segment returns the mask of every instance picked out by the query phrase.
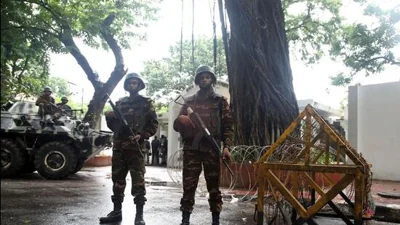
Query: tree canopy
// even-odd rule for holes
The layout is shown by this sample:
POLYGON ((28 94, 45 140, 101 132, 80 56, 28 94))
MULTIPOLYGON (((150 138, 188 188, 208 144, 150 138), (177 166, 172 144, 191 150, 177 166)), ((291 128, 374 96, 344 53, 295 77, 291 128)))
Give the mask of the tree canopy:
MULTIPOLYGON (((147 26, 149 21, 156 19, 157 5, 159 1, 147 0, 130 0, 122 1, 118 0, 108 1, 89 0, 85 1, 75 0, 62 1, 58 0, 6 0, 1 2, 2 14, 2 55, 7 53, 3 48, 3 33, 7 42, 14 44, 14 49, 22 49, 27 44, 29 49, 38 39, 40 51, 48 58, 49 51, 61 53, 69 53, 76 59, 95 89, 94 95, 84 120, 91 123, 93 128, 106 102, 103 96, 107 93, 111 93, 119 81, 126 73, 121 47, 128 49, 133 40, 141 41, 146 37, 143 27, 147 26), (106 82, 99 81, 99 77, 75 42, 78 37, 87 45, 96 48, 100 47, 112 51, 115 57, 115 68, 106 82), (12 39, 15 33, 23 34, 20 42, 15 43, 12 39), (3 12, 7 20, 3 22, 3 12)), ((20 63, 27 58, 27 54, 18 54, 20 63)), ((44 65, 46 72, 44 76, 48 74, 48 60, 44 65)), ((2 81, 3 79, 3 60, 2 62, 2 81)))
MULTIPOLYGON (((161 60, 150 60, 145 62, 143 76, 148 82, 147 88, 148 90, 148 94, 158 99, 176 91, 180 92, 188 86, 194 83, 194 70, 200 65, 209 65, 214 67, 213 44, 213 39, 205 37, 197 37, 195 40, 194 65, 191 58, 192 50, 191 41, 185 39, 182 44, 182 70, 181 67, 180 41, 169 48, 169 57, 162 58, 161 60)), ((215 75, 221 79, 227 79, 227 73, 225 55, 223 48, 222 40, 220 38, 217 42, 217 65, 215 68, 215 75)))
POLYGON ((21 94, 28 96, 38 92, 42 88, 48 77, 49 57, 46 42, 42 36, 38 36, 25 32, 21 32, 20 28, 12 28, 11 25, 22 24, 27 20, 26 14, 33 13, 31 8, 24 4, 19 4, 14 1, 1 1, 1 61, 0 65, 1 69, 1 102, 3 103, 8 100, 12 100, 16 95, 21 94))
POLYGON ((351 82, 354 75, 362 73, 366 76, 384 71, 386 65, 391 65, 400 66, 400 55, 395 54, 394 49, 400 42, 400 35, 398 26, 400 21, 400 4, 394 8, 389 10, 383 10, 372 4, 365 8, 364 12, 368 19, 373 20, 369 24, 365 23, 356 23, 344 26, 338 39, 332 44, 331 55, 337 59, 342 61, 350 70, 345 73, 341 73, 331 78, 333 85, 347 85, 351 82))
MULTIPOLYGON (((289 44, 291 55, 295 58, 300 59, 307 64, 318 63, 323 56, 329 56, 333 59, 342 62, 348 69, 342 73, 332 77, 332 84, 337 85, 345 85, 350 83, 352 76, 364 70, 367 75, 374 73, 381 72, 387 64, 399 65, 399 56, 395 56, 393 49, 399 44, 399 35, 396 29, 400 16, 399 7, 384 11, 378 7, 370 4, 368 0, 354 0, 363 6, 366 21, 375 20, 373 27, 363 22, 346 22, 340 12, 343 6, 342 0, 282 0, 282 8, 285 15, 285 30, 289 44)), ((189 85, 193 83, 193 68, 201 64, 213 65, 213 43, 210 37, 195 37, 195 66, 191 60, 191 40, 183 40, 183 59, 182 73, 180 73, 180 42, 175 43, 170 49, 168 56, 159 60, 150 60, 145 63, 144 75, 149 83, 149 94, 155 97, 160 98, 176 90, 180 91, 189 85)), ((216 69, 217 76, 226 75, 225 55, 222 40, 218 39, 218 65, 216 69)))

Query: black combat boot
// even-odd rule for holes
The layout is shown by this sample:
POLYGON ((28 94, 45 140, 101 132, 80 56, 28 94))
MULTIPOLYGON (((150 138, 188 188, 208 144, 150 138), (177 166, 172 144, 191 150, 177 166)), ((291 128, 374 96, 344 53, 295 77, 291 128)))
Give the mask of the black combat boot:
POLYGON ((136 204, 136 212, 135 221, 135 225, 145 225, 145 222, 143 218, 143 209, 144 205, 142 204, 136 204))
POLYGON ((182 221, 181 225, 190 225, 190 212, 186 211, 182 211, 182 221))
POLYGON ((114 202, 114 207, 113 211, 110 212, 107 216, 99 218, 100 222, 101 223, 105 223, 118 222, 122 221, 122 203, 120 202, 114 202))
POLYGON ((218 212, 212 212, 212 225, 217 225, 221 224, 219 222, 220 217, 220 213, 218 212))

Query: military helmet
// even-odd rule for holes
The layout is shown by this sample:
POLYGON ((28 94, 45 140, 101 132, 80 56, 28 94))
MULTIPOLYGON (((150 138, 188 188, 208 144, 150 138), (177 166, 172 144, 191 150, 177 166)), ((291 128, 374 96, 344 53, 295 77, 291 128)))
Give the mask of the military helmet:
POLYGON ((127 81, 134 78, 138 79, 140 82, 141 83, 139 87, 139 91, 145 88, 145 85, 143 80, 139 74, 135 73, 130 73, 126 75, 124 82, 124 89, 127 90, 127 81))
POLYGON ((196 70, 195 80, 195 84, 198 85, 199 83, 198 79, 200 74, 204 73, 208 73, 212 75, 213 82, 215 85, 216 81, 216 77, 211 67, 206 65, 200 65, 196 70))
POLYGON ((47 86, 46 86, 43 91, 44 92, 52 92, 52 91, 51 87, 47 86))
POLYGON ((61 101, 65 100, 68 101, 68 98, 65 96, 64 95, 61 99, 61 101))

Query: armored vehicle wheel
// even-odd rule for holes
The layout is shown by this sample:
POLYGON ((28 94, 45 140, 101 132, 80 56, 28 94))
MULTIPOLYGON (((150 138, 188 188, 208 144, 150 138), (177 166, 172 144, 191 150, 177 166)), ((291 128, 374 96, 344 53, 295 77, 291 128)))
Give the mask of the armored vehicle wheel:
POLYGON ((78 172, 83 168, 85 161, 86 160, 82 160, 82 158, 80 161, 79 159, 75 169, 69 174, 74 174, 78 172))
POLYGON ((22 169, 24 165, 25 161, 25 155, 22 149, 21 149, 17 146, 15 142, 10 139, 1 139, 1 177, 9 177, 18 174, 22 169))
POLYGON ((40 175, 48 179, 61 179, 65 178, 76 168, 77 162, 77 157, 71 147, 64 143, 55 141, 56 142, 51 142, 47 143, 41 147, 39 149, 35 156, 35 167, 40 175))

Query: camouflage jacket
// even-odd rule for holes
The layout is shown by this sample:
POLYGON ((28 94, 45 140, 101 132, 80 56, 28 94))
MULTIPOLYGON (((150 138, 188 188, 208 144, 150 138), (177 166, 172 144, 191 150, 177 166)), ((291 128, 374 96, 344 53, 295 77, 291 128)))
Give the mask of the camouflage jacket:
MULTIPOLYGON (((217 141, 222 141, 224 146, 228 147, 232 145, 233 131, 233 120, 230 109, 229 104, 226 98, 214 92, 210 93, 206 96, 201 96, 200 92, 197 92, 196 94, 186 98, 186 102, 180 111, 179 115, 188 115, 187 109, 189 105, 201 118, 204 122, 208 129, 212 134, 217 141)), ((191 146, 193 141, 194 137, 183 137, 185 148, 191 146)), ((174 120, 174 129, 179 132, 182 132, 181 128, 178 124, 178 120, 174 120)), ((204 137, 201 141, 201 145, 209 146, 207 141, 204 137)), ((195 133, 200 132, 196 127, 195 133)))
POLYGON ((53 104, 55 103, 55 99, 51 96, 42 95, 37 98, 39 99, 37 99, 35 104, 38 106, 41 102, 42 103, 46 105, 51 103, 53 104))
POLYGON ((68 112, 72 111, 72 109, 69 105, 61 103, 57 103, 56 105, 61 109, 67 111, 68 112))
MULTIPOLYGON (((141 138, 140 143, 152 136, 157 132, 158 126, 157 116, 154 109, 151 99, 139 95, 134 97, 124 97, 116 102, 116 107, 118 107, 125 118, 127 120, 128 124, 135 134, 140 134, 141 138)), ((107 125, 114 133, 114 140, 125 139, 132 135, 131 134, 128 128, 122 126, 117 118, 113 117, 112 118, 106 117, 107 125)))

